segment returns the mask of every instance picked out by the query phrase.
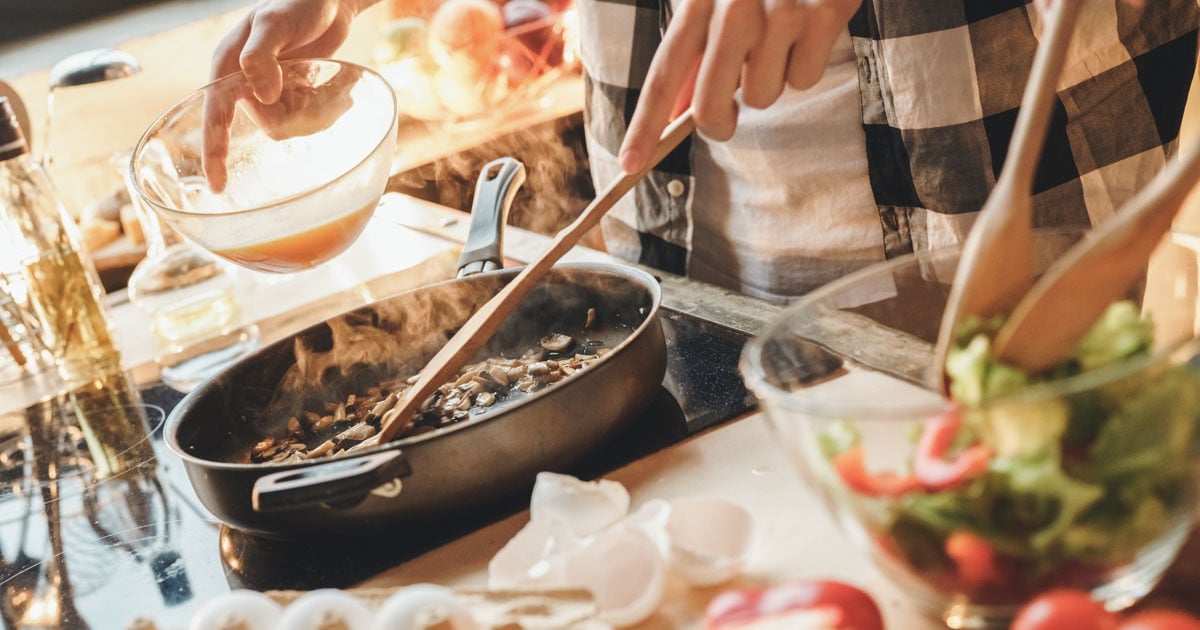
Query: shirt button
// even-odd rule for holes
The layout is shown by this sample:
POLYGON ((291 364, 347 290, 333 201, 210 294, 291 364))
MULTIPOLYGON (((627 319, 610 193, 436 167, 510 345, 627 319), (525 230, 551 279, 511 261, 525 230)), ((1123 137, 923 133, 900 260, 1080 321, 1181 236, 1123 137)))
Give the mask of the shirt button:
POLYGON ((681 180, 675 179, 668 182, 667 189, 668 194, 673 197, 679 197, 683 195, 686 189, 684 184, 681 180))

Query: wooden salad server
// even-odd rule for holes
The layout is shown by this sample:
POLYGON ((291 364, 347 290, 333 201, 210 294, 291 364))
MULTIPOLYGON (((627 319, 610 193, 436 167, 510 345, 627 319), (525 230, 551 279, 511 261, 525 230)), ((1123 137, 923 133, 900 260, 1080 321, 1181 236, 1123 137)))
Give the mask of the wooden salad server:
POLYGON ((1034 178, 1056 97, 1056 88, 1083 0, 1055 0, 1038 47, 1019 111, 1009 149, 999 177, 965 242, 944 312, 934 353, 934 386, 945 392, 948 387, 944 370, 946 353, 956 341, 956 328, 969 316, 988 317, 1011 310, 1032 285, 1035 271, 1032 220, 1032 191, 1034 178))
POLYGON ((1169 229, 1188 195, 1200 178, 1200 147, 1198 143, 1179 155, 1142 190, 1127 202, 1116 215, 1092 230, 1050 267, 1021 300, 1001 328, 994 341, 994 352, 999 360, 1031 372, 1047 369, 1067 358, 1084 335, 1111 303, 1122 298, 1145 273, 1152 253, 1169 229))

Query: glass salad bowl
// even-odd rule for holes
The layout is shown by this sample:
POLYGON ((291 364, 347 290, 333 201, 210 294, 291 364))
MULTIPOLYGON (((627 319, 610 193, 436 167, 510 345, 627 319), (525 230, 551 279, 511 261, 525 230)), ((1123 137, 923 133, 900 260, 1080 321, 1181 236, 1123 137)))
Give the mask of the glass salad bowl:
MULTIPOLYGON (((1179 551, 1194 521, 1200 468, 1200 376, 1193 360, 1200 351, 1196 336, 1196 254, 1166 243, 1138 295, 1112 305, 1065 364, 1032 378, 986 360, 987 337, 955 349, 949 363, 955 400, 946 400, 931 386, 932 348, 960 252, 950 249, 903 257, 862 270, 801 298, 743 351, 742 370, 785 450, 849 536, 899 588, 950 627, 1004 627, 1022 603, 1055 586, 1084 589, 1115 611, 1131 605, 1153 588, 1179 551)), ((1080 232, 1044 231, 1037 234, 1038 261, 1042 269, 1080 236, 1080 232)))
POLYGON ((365 228, 386 186, 397 140, 397 106, 395 93, 378 72, 350 63, 321 59, 282 62, 282 96, 268 106, 254 98, 243 73, 230 74, 191 93, 159 117, 137 143, 131 161, 131 188, 166 222, 189 239, 224 258, 254 270, 285 273, 304 270, 327 261, 348 248, 365 228), (205 121, 228 121, 227 159, 209 158, 211 168, 205 169, 205 151, 222 144, 219 124, 205 126, 205 121), (225 182, 213 177, 211 163, 224 163, 225 182))

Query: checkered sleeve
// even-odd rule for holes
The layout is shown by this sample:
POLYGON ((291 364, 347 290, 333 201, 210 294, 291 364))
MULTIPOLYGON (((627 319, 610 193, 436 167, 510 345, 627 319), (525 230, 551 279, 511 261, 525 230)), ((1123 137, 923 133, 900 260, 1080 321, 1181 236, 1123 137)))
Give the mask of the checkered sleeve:
MULTIPOLYGON (((868 147, 868 168, 889 256, 957 242, 964 236, 991 189, 1005 157, 1042 24, 1032 5, 1020 0, 967 1, 943 0, 866 0, 849 25, 859 63, 863 123, 868 147)), ((1137 9, 1116 0, 1086 0, 1058 88, 1058 97, 1035 182, 1035 222, 1040 226, 1093 224, 1106 218, 1157 172, 1174 149, 1196 61, 1198 12, 1195 0, 1157 0, 1137 9)))

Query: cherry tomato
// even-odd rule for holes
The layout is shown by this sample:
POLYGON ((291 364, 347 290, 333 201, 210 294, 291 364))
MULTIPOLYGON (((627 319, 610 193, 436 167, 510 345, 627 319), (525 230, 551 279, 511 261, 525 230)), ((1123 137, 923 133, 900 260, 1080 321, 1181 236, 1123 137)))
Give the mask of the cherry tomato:
POLYGON ((1166 610, 1149 610, 1133 614, 1120 623, 1117 630, 1200 630, 1200 619, 1181 612, 1166 610))
POLYGON ((953 533, 945 540, 944 547, 946 555, 955 563, 960 581, 967 590, 974 590, 995 579, 997 571, 997 565, 994 548, 987 540, 969 532, 962 531, 953 533))
POLYGON ((1105 609, 1102 604, 1092 599, 1088 593, 1076 590, 1060 589, 1046 592, 1026 604, 1018 613, 1011 626, 1011 630, 1118 630, 1118 617, 1105 609))
POLYGON ((781 584, 765 589, 755 589, 726 592, 713 599, 705 613, 705 627, 709 630, 738 627, 758 619, 778 618, 798 610, 807 610, 819 613, 813 617, 831 623, 839 630, 883 630, 882 614, 870 595, 853 586, 834 581, 800 581, 781 584))

